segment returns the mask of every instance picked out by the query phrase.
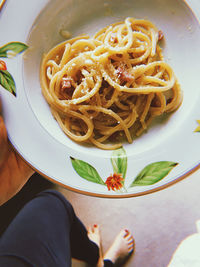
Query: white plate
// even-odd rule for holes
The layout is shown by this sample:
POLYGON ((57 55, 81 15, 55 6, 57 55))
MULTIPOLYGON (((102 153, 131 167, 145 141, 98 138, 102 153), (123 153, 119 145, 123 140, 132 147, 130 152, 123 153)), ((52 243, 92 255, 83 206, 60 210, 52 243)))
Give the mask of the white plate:
MULTIPOLYGON (((124 197, 141 195, 162 189, 186 176, 199 166, 200 132, 194 132, 198 125, 196 121, 200 119, 199 63, 200 59, 200 28, 198 20, 185 2, 180 0, 128 0, 124 1, 118 0, 103 1, 99 0, 73 0, 69 1, 57 0, 36 0, 32 1, 20 0, 7 0, 1 12, 0 20, 1 30, 0 46, 12 41, 20 41, 28 44, 29 48, 25 53, 14 58, 5 60, 9 71, 14 77, 18 93, 16 98, 0 87, 0 92, 3 104, 3 115, 7 126, 9 137, 13 145, 26 161, 44 176, 72 190, 90 195, 109 197, 124 197), (146 134, 144 134, 132 144, 125 144, 124 148, 127 158, 127 169, 125 183, 126 190, 114 191, 110 190, 104 185, 92 182, 82 178, 75 170, 72 165, 71 158, 77 159, 87 162, 86 168, 93 167, 104 181, 114 172, 111 160, 113 151, 105 151, 94 147, 90 148, 75 143, 65 136, 52 116, 48 106, 42 95, 39 80, 39 70, 42 54, 58 43, 64 40, 60 34, 60 29, 68 30, 74 36, 84 33, 91 35, 104 26, 115 21, 120 21, 128 16, 132 17, 149 19, 160 29, 164 32, 165 40, 163 50, 166 61, 172 66, 179 81, 184 94, 183 102, 180 108, 166 119, 152 125, 146 134), (129 187, 137 176, 140 171, 150 164, 158 161, 169 161, 179 163, 162 179, 153 185, 129 187)), ((200 7, 196 1, 189 1, 195 5, 200 7)))

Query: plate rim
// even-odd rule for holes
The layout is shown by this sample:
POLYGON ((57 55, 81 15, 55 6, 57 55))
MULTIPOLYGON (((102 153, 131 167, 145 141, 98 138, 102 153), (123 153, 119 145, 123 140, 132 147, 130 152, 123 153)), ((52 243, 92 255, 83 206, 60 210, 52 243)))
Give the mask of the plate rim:
MULTIPOLYGON (((28 165, 39 173, 44 177, 53 182, 56 184, 60 185, 63 187, 72 191, 86 195, 98 197, 111 198, 120 198, 135 197, 144 195, 159 191, 170 186, 187 177, 191 174, 198 170, 200 166, 200 162, 196 164, 194 164, 194 166, 184 173, 172 181, 169 181, 164 184, 151 189, 148 189, 141 192, 135 193, 127 193, 119 194, 121 193, 113 194, 94 193, 87 191, 78 189, 62 183, 52 178, 41 172, 33 166, 32 166, 30 162, 23 157, 19 150, 18 151, 18 152, 22 158, 26 161, 28 165)), ((184 1, 194 16, 197 20, 199 23, 199 20, 196 15, 188 4, 185 0, 181 0, 184 1)), ((13 146, 15 150, 16 145, 13 145, 13 146)))

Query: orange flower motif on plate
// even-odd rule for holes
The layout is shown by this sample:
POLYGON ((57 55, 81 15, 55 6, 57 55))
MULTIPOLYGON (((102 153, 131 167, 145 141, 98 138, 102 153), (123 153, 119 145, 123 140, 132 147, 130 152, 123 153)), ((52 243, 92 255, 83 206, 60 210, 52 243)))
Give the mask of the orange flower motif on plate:
POLYGON ((123 176, 122 178, 122 174, 118 174, 114 173, 114 174, 109 176, 106 180, 105 184, 107 185, 109 192, 112 188, 113 191, 118 190, 120 190, 123 186, 122 181, 124 181, 123 176))
POLYGON ((6 63, 2 60, 0 60, 0 70, 7 70, 6 63))
MULTIPOLYGON (((111 155, 111 162, 113 169, 113 173, 105 181, 101 177, 96 168, 91 165, 91 164, 79 159, 74 158, 70 157, 72 165, 77 174, 81 177, 88 181, 98 184, 102 186, 106 186, 109 191, 112 190, 117 193, 120 192, 120 193, 127 192, 125 185, 126 172, 127 168, 127 157, 125 149, 123 147, 113 151, 111 155)), ((129 188, 137 186, 145 186, 154 184, 158 182, 164 178, 174 167, 178 165, 178 162, 166 161, 157 161, 159 162, 154 162, 147 165, 139 173, 133 180, 129 187, 129 188)))

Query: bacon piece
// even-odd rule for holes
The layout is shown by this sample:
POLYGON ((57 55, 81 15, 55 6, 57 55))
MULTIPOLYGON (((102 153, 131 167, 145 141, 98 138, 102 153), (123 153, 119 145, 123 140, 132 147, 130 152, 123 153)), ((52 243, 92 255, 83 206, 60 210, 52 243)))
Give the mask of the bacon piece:
POLYGON ((72 78, 68 77, 63 77, 61 83, 61 91, 63 92, 67 90, 65 89, 70 89, 72 86, 72 80, 73 82, 72 78))
POLYGON ((160 29, 158 32, 158 41, 162 40, 164 37, 164 35, 162 31, 160 29))
POLYGON ((63 77, 61 83, 60 90, 60 94, 62 99, 71 98, 72 95, 74 90, 74 87, 72 86, 73 80, 71 77, 63 77))
POLYGON ((117 74, 119 79, 125 82, 130 82, 134 80, 134 79, 133 75, 126 70, 122 67, 119 66, 116 71, 117 74))

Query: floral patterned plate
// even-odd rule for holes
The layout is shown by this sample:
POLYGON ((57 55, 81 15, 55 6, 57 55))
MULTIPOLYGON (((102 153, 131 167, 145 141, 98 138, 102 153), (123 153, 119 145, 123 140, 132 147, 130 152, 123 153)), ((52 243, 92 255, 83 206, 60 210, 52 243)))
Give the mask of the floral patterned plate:
POLYGON ((19 0, 7 0, 0 12, 1 37, 0 44, 0 94, 3 106, 3 115, 7 126, 9 137, 14 147, 29 164, 41 174, 54 182, 74 191, 90 195, 106 197, 128 197, 141 195, 160 190, 182 179, 198 168, 200 163, 199 151, 200 143, 200 110, 199 106, 200 98, 199 78, 200 46, 200 27, 197 17, 200 17, 200 5, 198 1, 192 0, 186 2, 181 0, 142 0, 138 1, 128 0, 124 1, 116 0, 103 1, 99 0, 89 0, 85 1, 79 0, 66 1, 58 0, 37 0, 33 1, 19 0), (92 35, 97 30, 110 23, 121 20, 129 16, 139 18, 146 18, 152 21, 164 32, 165 40, 163 47, 165 59, 174 69, 183 90, 183 102, 180 108, 168 117, 163 117, 153 123, 149 130, 132 144, 125 144, 122 148, 112 151, 106 151, 93 147, 87 147, 73 142, 63 133, 52 116, 48 106, 41 93, 39 77, 39 70, 42 55, 55 45, 64 40, 60 33, 64 31, 74 36, 85 33, 92 35), (195 13, 190 9, 188 2, 193 9, 195 13))

